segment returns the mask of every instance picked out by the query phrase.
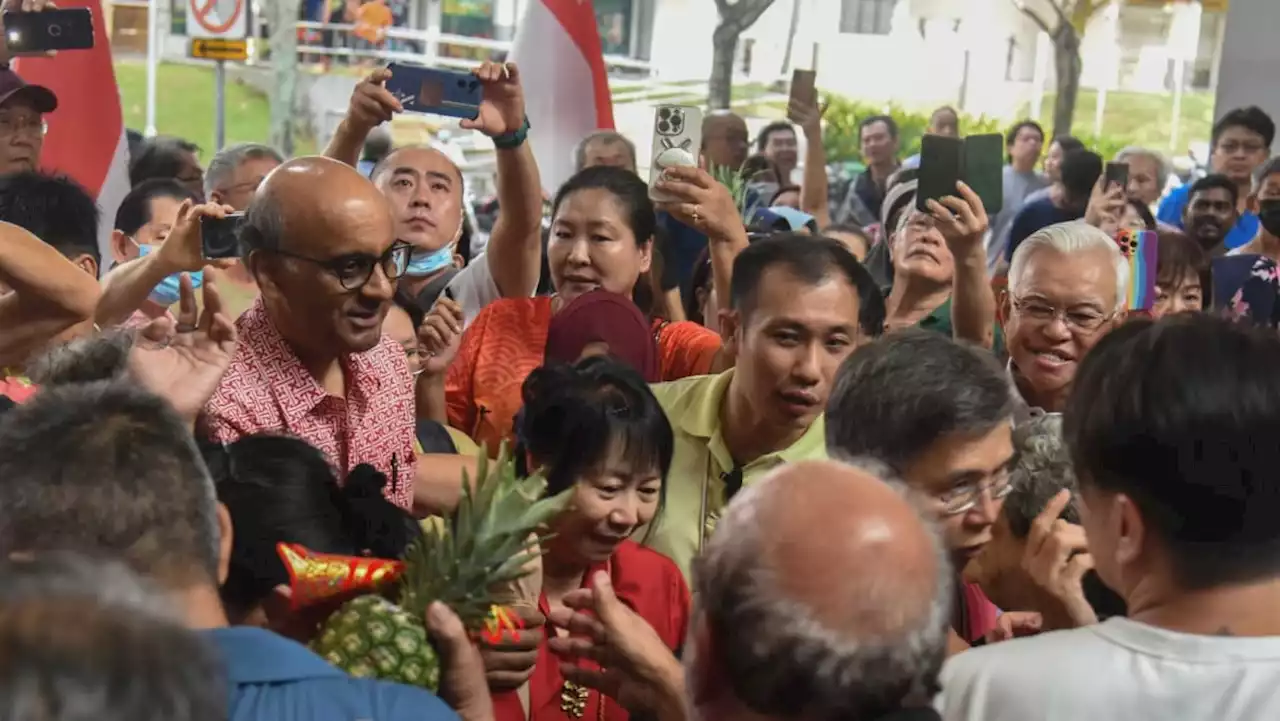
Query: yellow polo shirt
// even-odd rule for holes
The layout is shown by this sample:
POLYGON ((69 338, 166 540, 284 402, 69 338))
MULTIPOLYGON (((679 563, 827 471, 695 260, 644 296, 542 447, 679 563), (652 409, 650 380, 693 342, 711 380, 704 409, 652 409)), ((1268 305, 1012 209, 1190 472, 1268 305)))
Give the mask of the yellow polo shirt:
MULTIPOLYGON (((674 433, 674 457, 666 482, 665 508, 652 529, 640 529, 635 537, 675 561, 688 579, 692 562, 723 508, 725 485, 722 475, 732 471, 735 465, 720 433, 720 409, 734 372, 730 370, 717 375, 698 376, 650 386, 665 411, 674 433)), ((824 416, 820 415, 803 435, 790 447, 758 458, 742 467, 742 481, 744 487, 782 463, 826 458, 824 416)))

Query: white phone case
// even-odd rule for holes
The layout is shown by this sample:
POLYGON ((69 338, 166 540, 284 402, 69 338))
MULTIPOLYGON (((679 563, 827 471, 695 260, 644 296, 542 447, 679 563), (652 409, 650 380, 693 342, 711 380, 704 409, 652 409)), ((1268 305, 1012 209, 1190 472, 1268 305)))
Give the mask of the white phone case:
POLYGON ((690 106, 670 105, 659 105, 655 110, 655 118, 650 166, 650 198, 656 202, 665 202, 676 199, 653 188, 665 168, 676 166, 697 166, 701 148, 702 112, 700 108, 690 106))

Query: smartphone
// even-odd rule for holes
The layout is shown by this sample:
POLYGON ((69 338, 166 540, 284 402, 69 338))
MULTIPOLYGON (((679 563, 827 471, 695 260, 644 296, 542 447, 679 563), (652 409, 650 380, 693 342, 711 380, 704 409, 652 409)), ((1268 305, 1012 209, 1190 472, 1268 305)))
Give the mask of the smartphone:
POLYGON ((1128 311, 1149 311, 1153 306, 1156 294, 1158 250, 1158 235, 1155 231, 1143 230, 1122 230, 1116 238, 1122 252, 1129 261, 1128 311))
POLYGON ((12 54, 27 54, 53 51, 90 49, 94 47, 94 29, 91 11, 87 8, 70 8, 33 12, 3 12, 7 49, 12 54))
POLYGON ((916 209, 928 213, 927 200, 939 200, 944 197, 957 195, 956 183, 962 179, 963 142, 957 138, 935 135, 925 135, 922 139, 916 200, 916 209))
POLYGON ((655 110, 655 115, 650 168, 650 198, 656 202, 670 202, 678 199, 654 188, 664 169, 679 166, 697 167, 701 148, 702 112, 698 107, 674 105, 659 105, 655 110))
POLYGON ((1005 147, 1005 138, 998 133, 967 136, 963 142, 963 165, 962 180, 973 189, 982 201, 987 216, 992 219, 1000 212, 1003 206, 1003 171, 1005 147))
MULTIPOLYGON (((789 105, 796 105, 802 107, 811 107, 815 105, 817 100, 816 81, 816 72, 812 70, 795 69, 792 74, 790 89, 789 105)), ((797 120, 789 115, 790 120, 797 120)))
POLYGON ((239 248, 238 231, 244 219, 244 212, 229 213, 224 218, 206 217, 201 217, 200 221, 203 256, 207 259, 213 259, 236 258, 240 256, 239 248))
POLYGON ((1125 163, 1108 162, 1105 167, 1104 176, 1104 191, 1108 190, 1114 185, 1118 185, 1122 190, 1127 188, 1129 176, 1129 165, 1125 163))
POLYGON ((439 115, 470 119, 477 118, 483 97, 483 91, 479 80, 472 73, 437 69, 401 63, 392 63, 386 68, 393 74, 384 87, 400 101, 406 112, 439 115))

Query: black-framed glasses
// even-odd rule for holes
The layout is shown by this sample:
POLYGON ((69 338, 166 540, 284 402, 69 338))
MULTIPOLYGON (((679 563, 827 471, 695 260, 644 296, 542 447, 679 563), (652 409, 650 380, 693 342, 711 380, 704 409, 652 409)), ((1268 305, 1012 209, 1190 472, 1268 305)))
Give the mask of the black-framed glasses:
POLYGON ((338 279, 342 287, 348 291, 354 291, 364 287, 372 276, 375 267, 380 266, 388 279, 395 280, 403 275, 409 263, 412 247, 408 243, 396 242, 379 257, 361 253, 343 255, 330 259, 323 260, 278 249, 270 251, 279 255, 311 263, 318 266, 338 279))

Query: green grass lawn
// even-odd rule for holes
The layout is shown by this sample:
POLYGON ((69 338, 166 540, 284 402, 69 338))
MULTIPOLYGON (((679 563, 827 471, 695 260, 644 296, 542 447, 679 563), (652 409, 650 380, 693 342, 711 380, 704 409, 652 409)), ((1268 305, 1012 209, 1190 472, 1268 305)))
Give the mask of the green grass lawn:
MULTIPOLYGON (((158 68, 156 125, 159 133, 181 137, 198 144, 202 150, 202 161, 207 163, 214 151, 214 76, 212 67, 163 63, 158 68)), ((226 90, 226 142, 267 142, 270 134, 270 115, 268 99, 254 88, 228 80, 226 90)), ((121 95, 125 126, 141 131, 145 129, 146 113, 146 64, 139 60, 117 60, 114 66, 121 95)), ((314 143, 300 142, 299 152, 314 152, 314 143)))
MULTIPOLYGON (((1107 96, 1102 129, 1102 136, 1171 154, 1169 144, 1172 132, 1173 95, 1169 94, 1149 94, 1122 92, 1110 92, 1107 96)), ((1189 142, 1209 141, 1214 115, 1214 97, 1212 93, 1190 92, 1183 94, 1178 146, 1174 154, 1184 155, 1189 142)), ((1073 131, 1078 135, 1092 135, 1099 93, 1093 90, 1081 89, 1075 112, 1073 131)), ((1055 94, 1047 94, 1043 100, 1041 121, 1047 130, 1052 123, 1052 111, 1055 94)))

